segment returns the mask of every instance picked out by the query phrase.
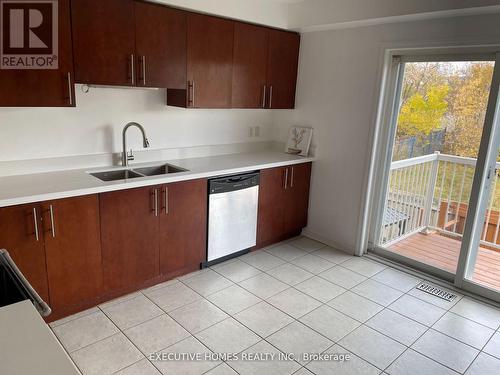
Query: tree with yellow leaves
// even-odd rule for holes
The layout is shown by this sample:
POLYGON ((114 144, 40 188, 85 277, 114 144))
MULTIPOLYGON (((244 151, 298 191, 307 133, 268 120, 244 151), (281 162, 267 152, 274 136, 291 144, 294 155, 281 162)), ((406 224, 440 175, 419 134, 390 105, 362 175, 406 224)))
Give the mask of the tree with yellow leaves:
POLYGON ((449 113, 450 124, 448 125, 443 152, 454 155, 468 157, 477 158, 487 105, 492 78, 493 70, 493 64, 486 62, 472 64, 465 72, 464 76, 456 78, 454 84, 455 90, 451 93, 449 113))
POLYGON ((449 85, 440 85, 438 86, 428 86, 425 96, 418 92, 412 95, 401 108, 398 121, 398 136, 416 136, 421 143, 428 137, 431 132, 441 128, 443 123, 444 116, 448 109, 448 102, 446 101, 449 91, 449 85))

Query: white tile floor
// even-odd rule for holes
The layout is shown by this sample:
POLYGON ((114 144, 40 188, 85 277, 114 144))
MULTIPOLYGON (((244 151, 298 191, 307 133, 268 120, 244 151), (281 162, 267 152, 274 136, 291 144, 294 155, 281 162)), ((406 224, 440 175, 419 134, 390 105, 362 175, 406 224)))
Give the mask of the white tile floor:
POLYGON ((456 374, 479 375, 500 374, 500 310, 461 295, 451 304, 414 289, 421 279, 367 259, 352 257, 304 237, 300 237, 179 278, 118 299, 51 324, 52 329, 84 375, 119 374, 123 375, 196 374, 226 375, 233 374, 294 374, 298 375, 347 374, 456 374), (294 353, 294 360, 284 358, 258 361, 238 360, 161 360, 150 358, 150 354, 222 353, 263 353, 294 353), (330 360, 308 359, 303 353, 330 353, 330 360), (350 355, 350 359, 342 361, 346 354, 350 355))

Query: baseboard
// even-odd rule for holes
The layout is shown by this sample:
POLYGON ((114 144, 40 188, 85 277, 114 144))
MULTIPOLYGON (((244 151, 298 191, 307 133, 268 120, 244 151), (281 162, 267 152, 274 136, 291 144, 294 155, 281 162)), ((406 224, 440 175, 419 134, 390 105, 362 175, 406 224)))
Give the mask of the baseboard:
POLYGON ((487 298, 457 287, 452 283, 448 281, 415 268, 406 264, 402 264, 374 253, 366 253, 364 257, 411 275, 415 277, 423 279, 463 295, 493 306, 500 309, 500 303, 487 298))
POLYGON ((355 250, 349 246, 347 246, 336 241, 326 237, 313 232, 312 232, 306 228, 302 230, 302 235, 325 244, 331 247, 351 255, 355 255, 355 250))

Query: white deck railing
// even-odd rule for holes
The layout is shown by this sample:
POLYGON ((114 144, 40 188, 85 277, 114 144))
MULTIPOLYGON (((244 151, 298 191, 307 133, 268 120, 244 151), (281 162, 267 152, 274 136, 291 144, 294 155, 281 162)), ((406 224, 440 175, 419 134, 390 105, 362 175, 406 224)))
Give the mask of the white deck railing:
MULTIPOLYGON (((433 154, 397 161, 391 164, 386 205, 382 227, 380 243, 386 247, 416 232, 437 231, 457 238, 462 236, 475 169, 476 159, 443 154, 437 152, 433 154)), ((485 220, 481 239, 482 244, 499 249, 500 235, 500 195, 497 202, 497 184, 500 168, 500 163, 497 163, 495 172, 496 176, 492 181, 491 196, 485 220)))

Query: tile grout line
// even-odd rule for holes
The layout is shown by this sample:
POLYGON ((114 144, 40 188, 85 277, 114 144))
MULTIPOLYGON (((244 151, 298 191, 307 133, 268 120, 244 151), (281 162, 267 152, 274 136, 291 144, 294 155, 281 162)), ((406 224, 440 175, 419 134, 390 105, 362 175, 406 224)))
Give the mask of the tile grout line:
MULTIPOLYGON (((339 343, 344 338, 362 326, 367 327, 384 336, 404 346, 405 350, 398 356, 386 367, 384 371, 388 368, 400 357, 410 349, 416 352, 432 361, 448 368, 449 367, 438 362, 415 350, 412 346, 424 335, 431 330, 439 333, 478 351, 473 361, 469 365, 468 369, 481 353, 489 354, 483 351, 483 350, 493 337, 495 333, 500 331, 500 327, 497 328, 483 346, 482 349, 478 349, 458 339, 436 330, 433 327, 443 316, 449 312, 459 317, 480 325, 489 329, 491 328, 485 326, 478 322, 469 319, 450 310, 464 297, 462 295, 454 305, 447 308, 443 308, 435 305, 410 294, 414 287, 405 292, 392 287, 392 286, 374 279, 375 276, 386 269, 393 269, 405 274, 407 273, 386 265, 383 269, 368 277, 341 265, 342 264, 354 258, 347 259, 339 263, 332 262, 312 253, 327 247, 327 245, 311 251, 307 251, 299 247, 289 243, 292 240, 281 243, 289 245, 306 252, 306 254, 287 260, 266 251, 267 249, 271 249, 279 244, 261 250, 285 262, 270 268, 265 271, 256 267, 252 264, 248 263, 241 259, 239 260, 248 265, 256 269, 259 273, 236 282, 219 273, 216 269, 210 268, 208 269, 232 283, 228 286, 214 292, 210 293, 205 296, 200 294, 195 290, 183 281, 191 279, 197 275, 181 280, 177 278, 177 282, 158 288, 160 290, 169 286, 177 284, 179 282, 200 296, 200 299, 184 305, 172 310, 173 311, 204 299, 218 309, 224 312, 227 316, 222 320, 213 324, 194 334, 190 332, 177 321, 172 316, 153 301, 148 296, 144 294, 144 289, 138 292, 160 309, 164 313, 172 319, 189 333, 189 336, 170 345, 162 350, 164 350, 190 337, 195 338, 199 343, 212 352, 209 348, 194 335, 206 330, 223 321, 231 318, 256 335, 261 339, 258 343, 252 345, 247 348, 242 350, 243 351, 263 341, 281 352, 281 350, 266 340, 271 336, 282 330, 295 322, 303 325, 314 332, 329 340, 333 344, 323 352, 325 352, 334 346, 338 345, 343 348, 339 343), (385 310, 391 311, 405 318, 417 323, 423 324, 392 309, 389 307, 405 295, 418 299, 440 309, 445 311, 441 317, 429 326, 423 325, 427 328, 421 335, 408 346, 393 338, 365 324, 385 310), (331 308, 341 314, 359 323, 360 325, 337 340, 333 340, 300 321, 303 317, 324 306, 331 308), (291 318, 292 321, 278 330, 264 337, 255 332, 234 316, 263 302, 270 305, 291 318), (362 322, 336 309, 332 306, 328 305, 331 301, 348 291, 350 291, 358 296, 376 304, 382 307, 381 310, 369 318, 366 322, 362 322), (319 302, 321 304, 309 312, 296 318, 272 304, 267 300, 289 289, 293 289, 319 302), (235 285, 239 287, 258 298, 258 302, 247 307, 233 314, 230 314, 213 303, 207 297, 224 290, 235 285), (380 283, 389 288, 404 293, 399 297, 387 306, 381 305, 377 302, 351 290, 367 280, 371 280, 380 283), (311 279, 315 276, 340 287, 346 290, 326 302, 321 301, 314 297, 296 288, 300 284, 305 282, 311 279), (287 288, 264 299, 260 297, 244 287, 239 283, 263 274, 264 274, 284 284, 287 288), (320 274, 331 269, 338 266, 355 273, 361 275, 366 279, 350 288, 346 288, 320 276, 320 274), (279 279, 267 272, 285 265, 292 265, 310 273, 312 276, 292 285, 279 279), (330 267, 318 273, 312 272, 305 268, 292 262, 308 255, 312 255, 332 264, 330 267)), ((123 330, 118 327, 110 318, 100 306, 96 306, 98 310, 84 315, 81 318, 100 311, 107 317, 118 330, 114 334, 74 351, 74 352, 104 340, 119 333, 123 334, 127 340, 143 354, 133 342, 126 335, 123 330)), ((164 314, 160 314, 128 328, 129 329, 159 317, 164 314)), ((224 363, 237 372, 234 368, 224 361, 205 372, 209 372, 224 363)), ((295 361, 301 367, 296 371, 300 371, 303 368, 307 369, 307 365, 313 361, 303 364, 295 361)), ((125 368, 129 367, 145 359, 141 358, 140 360, 116 371, 121 371, 125 368)), ((131 300, 140 296, 140 295, 127 300, 118 302, 120 304, 131 300)), ((79 318, 79 317, 60 324, 63 325, 79 318)), ((355 355, 364 361, 367 361, 362 357, 355 355)), ((375 263, 379 263, 371 259, 369 261, 375 263)), ((153 364, 155 368, 159 369, 153 364)))
MULTIPOLYGON (((319 334, 323 337, 334 343, 332 346, 335 345, 335 341, 325 336, 321 333, 310 327, 306 325, 299 320, 300 319, 306 315, 324 305, 328 306, 328 307, 332 308, 340 313, 353 319, 359 322, 361 324, 357 328, 342 337, 343 338, 357 329, 362 325, 364 325, 364 322, 362 322, 345 314, 340 311, 336 310, 334 307, 330 306, 326 303, 323 303, 322 301, 316 300, 321 303, 321 305, 309 312, 297 318, 294 317, 290 315, 286 312, 282 310, 275 306, 271 303, 271 307, 272 306, 283 313, 289 316, 294 320, 288 324, 272 334, 272 335, 278 332, 286 327, 296 321, 301 324, 303 324, 310 329, 315 332, 319 334)), ((160 308, 163 311, 170 317, 184 328, 189 333, 191 337, 193 337, 199 341, 196 337, 195 334, 193 334, 172 317, 169 313, 164 310, 153 301, 147 296, 142 293, 142 291, 138 291, 141 293, 154 304, 160 308)), ((200 331, 201 332, 212 327, 213 326, 231 317, 237 321, 248 329, 249 329, 260 337, 262 337, 238 320, 233 317, 233 316, 228 314, 228 317, 207 327, 200 331)), ((289 286, 288 288, 278 293, 274 295, 276 295, 283 292, 288 289, 292 288, 295 289, 292 285, 282 282, 284 281, 278 280, 279 281, 289 286)), ((392 340, 397 341, 395 340, 389 336, 372 328, 367 326, 369 328, 387 337, 392 340)), ((207 299, 202 294, 200 299, 204 299, 215 306, 216 308, 220 309, 220 308, 207 299)), ((200 300, 197 300, 180 307, 173 310, 171 311, 174 311, 188 305, 198 302, 200 300)), ((198 294, 199 293, 194 290, 193 290, 190 286, 183 283, 184 285, 192 290, 196 293, 198 294)), ((128 340, 130 341, 130 340, 122 330, 118 327, 119 331, 123 333, 128 340)), ((273 345, 266 340, 266 338, 263 338, 264 342, 265 341, 274 347, 274 345, 273 345)), ((164 350, 173 345, 175 345, 175 343, 167 347, 160 350, 164 350)), ((380 305, 378 305, 384 308, 379 312, 384 311, 385 307, 384 306, 380 305)), ((350 292, 350 289, 346 289, 342 294, 343 294, 349 290, 350 292)), ((266 300, 261 300, 267 303, 269 303, 266 298, 266 300)), ((208 296, 218 292, 215 292, 208 295, 206 296, 208 296)), ((221 291, 228 288, 229 287, 219 290, 221 291)), ((358 284, 356 284, 356 285, 351 288, 355 288, 358 284)), ((329 302, 334 299, 338 297, 338 296, 330 300, 329 302)), ((256 305, 254 305, 247 308, 248 309, 254 306, 256 305)), ((202 342, 200 342, 202 345, 206 347, 202 342)), ((309 297, 314 298, 314 297, 308 295, 309 297)), ((271 275, 267 275, 269 276, 275 278, 271 275)), ((107 318, 111 320, 106 314, 107 318)), ((178 341, 179 342, 184 340, 185 339, 178 341)), ((280 351, 282 351, 280 349, 276 348, 280 351)), ((360 296, 364 299, 365 297, 360 296)), ((100 340, 96 342, 103 341, 101 340, 100 340)), ((271 295, 268 299, 272 297, 271 295)), ((130 300, 126 300, 125 302, 126 302, 130 300)), ((245 310, 247 309, 240 311, 241 312, 245 310)), ((179 280, 181 283, 183 282, 179 280)), ((298 291, 302 293, 304 292, 298 291)), ((141 353, 143 352, 139 350, 141 353)), ((259 301, 257 304, 260 303, 259 301)), ((271 336, 270 334, 268 337, 271 336)), ((338 339, 337 344, 339 340, 338 339)))
MULTIPOLYGON (((391 362, 383 371, 384 372, 400 357, 406 352, 411 349, 412 350, 430 360, 449 369, 458 373, 458 372, 446 365, 437 361, 432 358, 428 357, 426 354, 422 353, 413 347, 413 345, 432 329, 432 328, 445 314, 451 310, 456 303, 448 308, 449 309, 444 309, 440 307, 430 303, 422 300, 408 293, 415 289, 413 288, 408 291, 398 298, 398 300, 406 295, 416 298, 433 306, 440 308, 446 312, 430 326, 424 325, 427 329, 409 346, 407 346, 407 349, 391 362)), ((388 309, 397 313, 399 313, 391 309, 388 309)), ((453 339, 455 338, 445 335, 453 339)), ((474 362, 475 358, 471 363, 472 364, 474 362)), ((457 303, 461 299, 461 296, 457 303)), ((408 317, 407 318, 414 320, 408 317)), ((417 322, 421 324, 423 323, 417 322)), ((462 341, 456 340, 460 342, 462 341)), ((466 345, 468 344, 462 343, 466 345)), ((396 301, 392 302, 395 303, 396 301)))
MULTIPOLYGON (((184 329, 189 333, 189 336, 178 341, 164 348, 155 352, 157 353, 161 352, 189 338, 192 338, 199 342, 205 348, 212 353, 215 353, 203 343, 198 338, 179 322, 167 312, 163 310, 160 306, 157 305, 167 315, 184 329)), ((213 324, 206 328, 200 331, 200 332, 213 326, 227 319, 229 316, 218 322, 213 324)), ((146 357, 146 358, 159 372, 163 374, 163 372, 151 361, 146 357)), ((200 300, 197 300, 180 307, 179 308, 190 305, 190 304, 195 303, 200 300)), ((219 366, 219 364, 206 371, 208 372, 219 366)), ((156 305, 157 304, 152 300, 150 301, 156 305)), ((201 298, 206 300, 202 295, 201 298)), ((145 297, 149 299, 148 295, 145 297)), ((213 303, 207 300, 210 303, 213 304, 213 303)), ((217 308, 219 307, 213 305, 217 308)), ((178 310, 175 309, 171 311, 178 310)), ((186 285, 188 288, 190 287, 186 285)))
MULTIPOLYGON (((405 346, 406 349, 384 369, 381 370, 384 371, 395 361, 403 354, 409 349, 413 350, 427 358, 435 362, 448 368, 449 367, 440 363, 420 352, 412 347, 418 340, 430 330, 432 329, 432 325, 431 326, 423 325, 427 329, 409 346, 398 341, 384 333, 377 330, 365 324, 367 322, 375 316, 381 313, 386 309, 390 309, 389 310, 394 312, 422 325, 422 323, 418 322, 417 321, 389 308, 390 304, 391 305, 401 298, 405 295, 408 295, 415 298, 419 299, 418 297, 412 296, 412 295, 408 293, 415 288, 413 288, 408 291, 403 293, 400 297, 387 306, 381 306, 384 308, 365 322, 361 322, 357 319, 353 318, 359 322, 363 325, 375 331, 404 346, 405 346)), ((457 339, 442 333, 438 331, 438 332, 455 340, 476 350, 478 350, 477 349, 457 339)), ((366 279, 371 279, 379 273, 383 271, 384 270, 382 270, 366 279)), ((354 286, 348 290, 352 292, 353 293, 358 294, 355 292, 351 289, 362 283, 359 283, 354 286)), ((454 305, 446 309, 440 308, 445 311, 446 311, 443 315, 451 309, 454 305)), ((337 344, 342 347, 339 343, 343 338, 347 336, 346 334, 342 339, 338 340, 337 344)), ((433 306, 437 307, 439 307, 426 301, 420 300, 427 303, 428 303, 433 306)), ((360 329, 359 328, 358 326, 355 330, 351 331, 351 333, 355 331, 356 329, 360 329)), ((357 355, 359 357, 366 361, 366 359, 357 355)), ((390 286, 383 284, 386 286, 390 288, 392 288, 390 286)), ((377 303, 376 302, 369 299, 367 300, 369 300, 375 303, 377 303)), ((327 305, 329 306, 335 309, 333 306, 327 305)), ((361 297, 366 298, 366 297, 360 295, 361 297)), ((433 325, 434 325, 437 321, 433 323, 433 325)), ((479 351, 478 356, 479 354, 482 351, 479 351)), ((461 318, 468 319, 464 317, 463 317, 461 318)), ((450 368, 450 369, 454 371, 456 370, 454 370, 450 368)), ((336 296, 334 299, 337 298, 336 296)), ((367 361, 370 363, 372 362, 367 361)), ((472 361, 471 364, 473 363, 472 361)))

